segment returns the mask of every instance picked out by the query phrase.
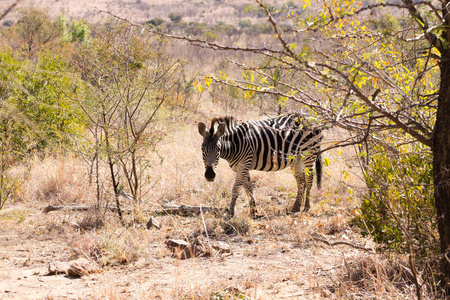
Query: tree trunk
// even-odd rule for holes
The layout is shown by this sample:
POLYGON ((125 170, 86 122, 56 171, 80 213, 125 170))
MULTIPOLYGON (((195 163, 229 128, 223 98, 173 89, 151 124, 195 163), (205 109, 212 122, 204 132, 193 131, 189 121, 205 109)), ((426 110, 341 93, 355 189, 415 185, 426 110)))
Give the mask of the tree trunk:
MULTIPOLYGON (((443 275, 443 286, 448 295, 450 291, 450 61, 443 59, 440 63, 441 78, 435 129, 433 139, 434 192, 437 213, 438 231, 440 236, 441 250, 442 255, 441 268, 443 275)), ((450 58, 450 53, 447 49, 446 53, 442 53, 442 57, 450 58)))

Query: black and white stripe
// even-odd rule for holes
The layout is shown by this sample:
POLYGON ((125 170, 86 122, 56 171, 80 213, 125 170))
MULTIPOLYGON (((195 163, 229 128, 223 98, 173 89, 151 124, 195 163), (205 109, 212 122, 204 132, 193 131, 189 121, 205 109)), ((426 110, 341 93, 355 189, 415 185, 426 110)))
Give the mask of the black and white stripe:
POLYGON ((310 208, 309 197, 313 179, 313 166, 316 165, 317 183, 320 188, 321 174, 320 145, 322 138, 322 130, 301 128, 298 116, 294 114, 291 114, 259 121, 251 121, 239 124, 233 117, 214 118, 211 123, 210 129, 206 131, 206 125, 200 122, 198 126, 199 132, 203 136, 202 153, 206 169, 205 176, 208 181, 213 181, 215 177, 214 170, 220 158, 227 160, 230 166, 237 174, 233 187, 229 215, 233 216, 236 201, 240 187, 243 186, 250 198, 251 215, 255 215, 255 200, 249 174, 249 170, 272 171, 281 170, 289 166, 293 167, 298 187, 298 193, 292 211, 299 212, 304 199, 306 211, 310 208))

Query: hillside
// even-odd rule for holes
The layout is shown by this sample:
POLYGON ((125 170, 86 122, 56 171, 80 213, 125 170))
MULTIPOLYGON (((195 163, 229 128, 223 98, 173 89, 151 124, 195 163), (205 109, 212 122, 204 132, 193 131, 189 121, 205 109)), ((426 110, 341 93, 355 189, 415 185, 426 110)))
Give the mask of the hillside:
MULTIPOLYGON (((134 1, 96 0, 91 1, 73 0, 44 0, 38 1, 24 0, 19 3, 19 8, 33 7, 45 10, 52 16, 62 13, 70 17, 78 19, 85 19, 91 22, 99 22, 106 16, 98 10, 104 10, 125 18, 133 22, 140 23, 153 18, 161 18, 169 20, 169 13, 180 14, 185 22, 196 22, 213 24, 219 22, 223 22, 236 25, 241 20, 255 20, 263 15, 257 13, 257 5, 254 1, 248 0, 241 1, 237 0, 224 1, 212 0, 199 1, 173 0, 166 1, 158 0, 138 0, 134 1), (253 5, 253 9, 246 9, 249 5, 253 5)), ((0 2, 0 11, 3 11, 15 1, 7 0, 0 2)), ((17 12, 13 12, 7 16, 5 20, 14 20, 17 16, 17 12)), ((289 1, 275 1, 274 4, 280 7, 289 1)), ((270 5, 270 0, 266 3, 270 5)))

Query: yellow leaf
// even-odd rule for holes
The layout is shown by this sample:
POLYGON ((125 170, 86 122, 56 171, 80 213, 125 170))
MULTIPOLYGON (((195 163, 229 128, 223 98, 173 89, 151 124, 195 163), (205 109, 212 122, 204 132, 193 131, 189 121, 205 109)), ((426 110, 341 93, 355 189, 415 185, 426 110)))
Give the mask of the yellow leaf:
POLYGON ((205 83, 209 90, 210 90, 210 85, 212 81, 212 78, 208 76, 206 76, 205 79, 205 83))
POLYGON ((349 173, 348 172, 344 170, 343 172, 344 176, 344 179, 347 180, 348 180, 349 177, 349 173))
POLYGON ((306 176, 310 176, 311 175, 311 171, 307 168, 305 168, 305 174, 306 176))

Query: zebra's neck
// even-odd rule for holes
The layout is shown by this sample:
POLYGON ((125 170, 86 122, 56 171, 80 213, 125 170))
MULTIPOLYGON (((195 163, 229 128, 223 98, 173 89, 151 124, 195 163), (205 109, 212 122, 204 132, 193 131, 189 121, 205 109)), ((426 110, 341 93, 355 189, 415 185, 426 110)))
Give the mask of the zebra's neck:
POLYGON ((229 160, 234 154, 236 147, 237 147, 236 142, 233 137, 235 137, 237 129, 241 125, 234 117, 230 116, 223 117, 215 118, 212 121, 212 127, 217 123, 225 123, 226 127, 225 129, 225 133, 220 137, 221 145, 220 157, 224 159, 229 160))

